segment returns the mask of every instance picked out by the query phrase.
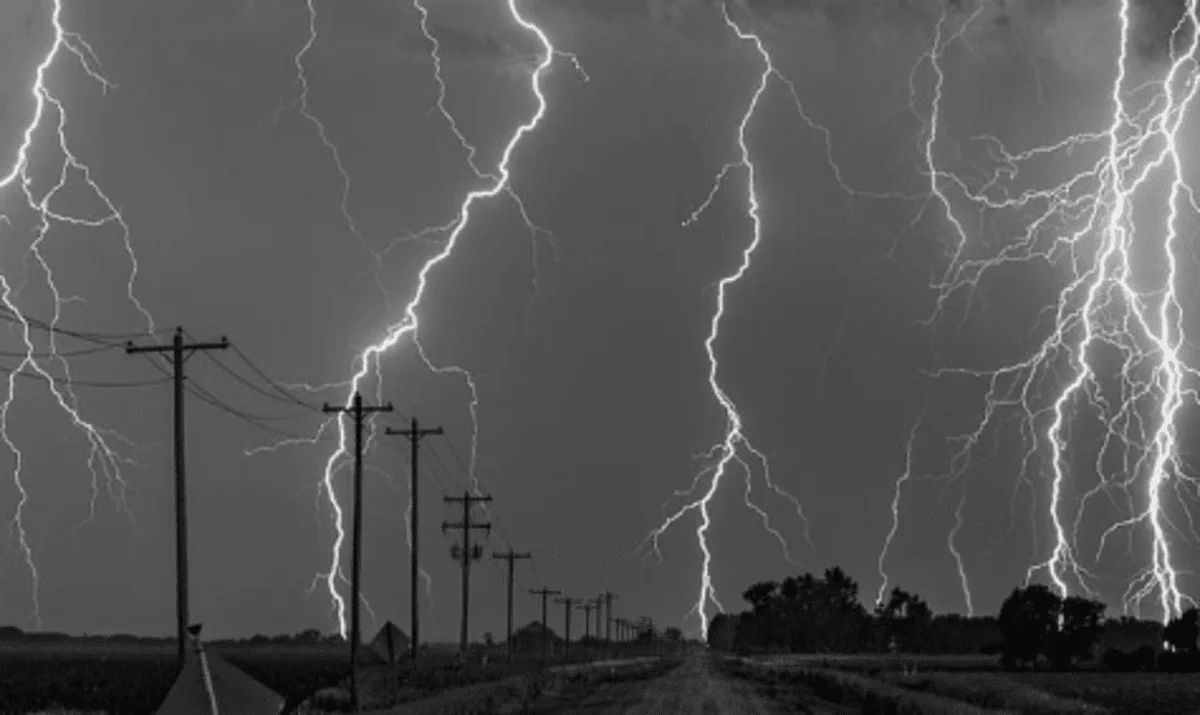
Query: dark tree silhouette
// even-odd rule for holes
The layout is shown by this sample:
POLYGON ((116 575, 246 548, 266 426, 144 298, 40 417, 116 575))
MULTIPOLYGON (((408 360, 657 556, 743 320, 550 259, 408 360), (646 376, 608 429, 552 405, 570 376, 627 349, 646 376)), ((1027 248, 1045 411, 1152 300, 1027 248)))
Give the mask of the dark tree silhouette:
POLYGON ((894 587, 888 600, 877 604, 875 611, 875 617, 877 621, 877 645, 890 650, 893 644, 899 650, 910 651, 919 648, 923 639, 927 636, 932 618, 932 612, 928 605, 917 595, 909 593, 898 587, 894 587))
POLYGON ((1076 660, 1088 660, 1092 655, 1092 650, 1103 628, 1102 621, 1106 607, 1104 603, 1076 596, 1070 596, 1063 600, 1060 609, 1061 617, 1056 632, 1046 645, 1045 652, 1056 669, 1070 667, 1076 660))
POLYGON ((778 587, 777 583, 769 581, 758 582, 750 586, 743 594, 743 599, 747 601, 757 613, 765 613, 771 600, 774 596, 778 587))
POLYGON ((1062 600, 1047 587, 1040 584, 1034 584, 1024 588, 1015 588, 1002 604, 998 618, 1003 640, 1002 651, 1002 661, 1006 667, 1033 666, 1047 641, 1052 635, 1057 633, 1057 622, 1061 612, 1062 600))
POLYGON ((1172 650, 1178 653, 1190 655, 1196 654, 1198 649, 1197 641, 1200 637, 1200 611, 1193 607, 1183 612, 1180 616, 1170 620, 1163 631, 1163 638, 1172 650))

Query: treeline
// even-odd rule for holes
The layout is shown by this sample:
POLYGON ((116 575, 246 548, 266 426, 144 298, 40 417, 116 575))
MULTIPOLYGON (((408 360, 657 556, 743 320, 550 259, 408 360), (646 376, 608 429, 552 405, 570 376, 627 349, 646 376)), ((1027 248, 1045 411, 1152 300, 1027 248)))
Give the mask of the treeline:
POLYGON ((1077 596, 1062 597, 1044 585, 1037 584, 1013 589, 995 616, 934 615, 921 596, 894 587, 886 599, 869 610, 859 599, 859 585, 838 567, 830 567, 820 577, 807 573, 778 582, 764 581, 753 584, 741 595, 750 608, 738 614, 716 614, 708 627, 708 643, 711 648, 742 653, 782 652, 799 653, 850 653, 979 654, 998 655, 1003 666, 1011 668, 1043 667, 1068 668, 1084 664, 1101 665, 1114 670, 1200 670, 1200 614, 1193 608, 1167 625, 1130 618, 1105 619, 1106 606, 1101 602, 1077 596))
MULTIPOLYGON (((74 642, 86 641, 92 642, 132 644, 174 644, 176 639, 172 636, 139 636, 128 634, 90 635, 74 635, 56 632, 27 632, 12 626, 0 626, 0 641, 34 641, 43 643, 74 642)), ((244 639, 226 639, 206 641, 215 645, 272 644, 339 644, 343 640, 337 635, 325 635, 316 629, 309 629, 299 633, 291 634, 267 635, 258 634, 244 639)))

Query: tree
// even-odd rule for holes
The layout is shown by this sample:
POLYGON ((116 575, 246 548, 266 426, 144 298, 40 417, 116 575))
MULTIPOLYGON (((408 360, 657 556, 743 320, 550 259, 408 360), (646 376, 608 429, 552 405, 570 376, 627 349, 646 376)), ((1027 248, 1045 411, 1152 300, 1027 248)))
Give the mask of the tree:
POLYGON ((1193 607, 1183 612, 1180 616, 1170 620, 1163 631, 1163 638, 1172 651, 1187 654, 1195 654, 1198 649, 1197 641, 1200 637, 1200 611, 1193 607))
POLYGON ((738 623, 742 616, 722 613, 717 613, 713 618, 707 629, 707 642, 709 647, 715 650, 731 651, 734 647, 738 628, 738 623))
POLYGON ((663 637, 667 642, 674 643, 680 643, 683 639, 683 634, 680 628, 673 627, 669 627, 663 630, 663 637))
POLYGON ((1034 664, 1048 639, 1058 631, 1058 620, 1062 610, 1062 600, 1045 585, 1034 584, 1024 588, 1015 588, 1002 604, 998 618, 1003 640, 1001 649, 1002 660, 1006 667, 1019 667, 1034 664))
POLYGON ((485 632, 483 636, 485 648, 492 649, 495 645, 494 635, 490 632, 485 632))
POLYGON ((905 650, 912 650, 926 641, 932 616, 932 612, 928 605, 917 595, 909 593, 898 587, 894 587, 887 601, 876 604, 875 615, 880 627, 876 639, 876 645, 890 648, 893 644, 905 650))
POLYGON ((1045 651, 1055 668, 1069 667, 1074 661, 1091 659, 1092 649, 1103 629, 1102 620, 1106 607, 1104 603, 1072 595, 1061 602, 1061 616, 1055 636, 1047 642, 1045 651))
POLYGON ((756 613, 765 613, 772 598, 778 588, 778 584, 772 581, 764 581, 755 583, 748 588, 743 594, 743 599, 748 602, 756 613))

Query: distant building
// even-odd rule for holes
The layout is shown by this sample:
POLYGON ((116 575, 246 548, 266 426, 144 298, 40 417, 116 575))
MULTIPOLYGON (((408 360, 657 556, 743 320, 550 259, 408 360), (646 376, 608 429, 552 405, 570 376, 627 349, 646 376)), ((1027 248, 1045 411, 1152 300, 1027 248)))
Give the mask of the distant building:
POLYGON ((214 653, 206 653, 197 636, 192 647, 186 651, 184 664, 178 677, 155 715, 279 715, 285 704, 285 699, 232 665, 214 653))

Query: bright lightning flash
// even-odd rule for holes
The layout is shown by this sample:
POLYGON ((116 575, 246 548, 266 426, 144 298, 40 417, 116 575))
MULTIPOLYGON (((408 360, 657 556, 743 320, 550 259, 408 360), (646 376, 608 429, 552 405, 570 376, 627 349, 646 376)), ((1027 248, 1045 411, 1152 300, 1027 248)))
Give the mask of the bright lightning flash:
MULTIPOLYGON (((935 287, 939 301, 931 322, 941 319, 951 297, 961 290, 973 296, 985 272, 1025 261, 1064 267, 1070 278, 1042 315, 1053 320, 1048 334, 1027 359, 995 369, 943 368, 933 373, 984 380, 988 387, 984 411, 975 428, 958 438, 946 478, 957 479, 967 471, 980 440, 1007 415, 1016 415, 1025 447, 1019 484, 1033 485, 1029 474, 1038 454, 1045 454, 1049 465, 1049 515, 1054 534, 1049 556, 1030 567, 1027 580, 1044 571, 1060 594, 1081 593, 1095 597, 1096 569, 1110 536, 1128 530, 1132 550, 1134 527, 1144 527, 1149 538, 1149 563, 1128 583, 1124 595, 1124 610, 1139 613, 1142 601, 1157 594, 1157 611, 1165 623, 1192 601, 1181 589, 1171 543, 1188 528, 1197 539, 1186 497, 1200 485, 1182 463, 1177 427, 1185 403, 1197 403, 1196 388, 1185 386, 1185 379, 1197 375, 1180 354, 1186 343, 1176 250, 1183 211, 1200 212, 1184 173, 1179 144, 1183 124, 1200 85, 1200 18, 1196 0, 1189 0, 1170 36, 1169 62, 1154 69, 1158 78, 1130 89, 1135 12, 1131 0, 1121 0, 1118 10, 1120 33, 1116 72, 1111 88, 1112 112, 1105 129, 1074 135, 1053 144, 1012 153, 994 136, 980 136, 996 165, 993 175, 974 183, 938 166, 936 155, 944 80, 943 52, 984 9, 983 2, 956 33, 946 38, 947 15, 941 17, 932 47, 913 68, 913 76, 927 62, 936 80, 926 123, 925 160, 931 195, 950 223, 955 243, 952 260, 935 287), (1019 218, 1023 229, 994 254, 979 258, 980 242, 969 239, 967 222, 959 217, 964 204, 979 212, 980 222, 1002 216, 1019 218), (1020 170, 1048 160, 1078 161, 1079 155, 1096 157, 1085 169, 1048 188, 1013 189, 1020 170), (1079 530, 1090 502, 1100 496, 1127 515, 1105 528, 1090 560, 1081 553, 1079 530), (1094 462, 1084 470, 1070 465, 1070 456, 1085 451, 1071 435, 1084 417, 1101 426, 1101 440, 1094 462), (1085 471, 1094 471, 1096 484, 1081 484, 1073 515, 1067 486, 1085 471), (1152 206, 1152 215, 1165 218, 1161 228, 1135 224, 1135 207, 1152 206), (1167 509, 1170 496, 1188 518, 1189 528, 1175 523, 1167 509), (1134 260, 1150 255, 1162 256, 1160 275, 1134 260)), ((952 535, 948 542, 957 560, 965 601, 971 603, 970 588, 952 535)), ((915 79, 911 82, 914 113, 917 105, 915 79)))
MULTIPOLYGON (((29 249, 42 273, 55 301, 50 326, 56 328, 64 305, 80 298, 62 295, 56 287, 52 269, 40 250, 53 224, 97 229, 114 224, 119 227, 131 265, 127 283, 127 297, 145 319, 148 333, 154 333, 154 320, 134 294, 138 268, 127 223, 111 198, 94 180, 91 169, 71 149, 67 137, 68 115, 63 101, 51 90, 47 75, 60 57, 71 54, 80 68, 106 92, 113 84, 101 74, 95 52, 82 36, 63 27, 62 0, 55 0, 51 12, 53 41, 38 65, 30 91, 35 112, 24 130, 14 161, 0 178, 0 196, 13 187, 19 187, 27 209, 37 217, 35 237, 29 249), (56 150, 63 158, 56 183, 39 196, 34 188, 35 178, 31 165, 41 131, 54 133, 56 150), (101 217, 82 217, 65 213, 54 205, 58 195, 74 176, 82 180, 108 211, 101 217)), ((7 392, 0 406, 0 437, 14 456, 13 478, 19 497, 10 526, 10 549, 13 536, 31 574, 34 620, 41 626, 40 606, 38 601, 39 575, 22 516, 29 497, 22 476, 23 453, 9 436, 10 411, 15 398, 17 373, 32 371, 42 377, 54 399, 76 428, 86 436, 90 445, 88 465, 92 480, 92 497, 87 522, 93 518, 102 474, 110 495, 119 506, 129 514, 125 495, 126 485, 121 467, 135 463, 121 449, 138 446, 113 431, 92 424, 83 417, 71 384, 70 368, 64 356, 59 354, 54 330, 49 331, 48 353, 63 370, 64 378, 55 378, 38 359, 29 321, 15 304, 16 294, 6 277, 0 276, 0 296, 5 312, 19 324, 26 357, 9 373, 7 392)), ((11 220, 0 213, 0 221, 11 226, 11 220)))
MULTIPOLYGON (((404 308, 400 320, 386 328, 381 339, 364 350, 356 361, 357 368, 348 384, 347 405, 369 375, 374 372, 377 392, 383 388, 378 366, 381 356, 407 337, 411 339, 423 361, 437 374, 453 374, 464 379, 472 395, 470 409, 473 425, 470 478, 477 492, 479 485, 474 473, 478 431, 476 416, 477 392, 471 375, 465 368, 435 366, 427 357, 418 339, 419 321, 418 311, 433 269, 451 256, 459 239, 469 224, 474 206, 479 202, 504 194, 516 201, 522 216, 535 235, 539 230, 529 220, 523 204, 512 189, 510 171, 511 158, 524 137, 535 130, 546 113, 547 102, 541 85, 556 56, 566 54, 556 50, 543 30, 523 15, 516 0, 506 0, 508 11, 518 25, 537 39, 541 47, 540 59, 531 74, 530 87, 538 105, 533 116, 514 131, 505 147, 496 170, 492 172, 481 171, 474 162, 475 149, 462 134, 444 104, 445 90, 437 41, 427 27, 427 11, 418 1, 413 4, 422 16, 422 30, 432 47, 431 51, 439 92, 437 106, 468 154, 468 163, 478 178, 487 182, 487 187, 467 192, 454 220, 442 226, 424 230, 410 238, 444 235, 440 248, 419 270, 415 293, 404 308)), ((322 481, 323 491, 334 514, 335 535, 329 571, 319 576, 325 580, 336 613, 339 632, 346 636, 345 602, 338 590, 338 580, 341 575, 340 556, 344 541, 343 512, 336 498, 333 485, 335 471, 348 456, 346 419, 338 419, 338 446, 326 463, 322 481)))
POLYGON ((649 544, 655 554, 659 554, 658 539, 673 523, 692 510, 699 511, 701 522, 695 534, 703 555, 699 593, 695 604, 687 615, 694 613, 699 617, 701 638, 706 636, 708 624, 706 607, 710 602, 720 611, 724 611, 712 582, 711 571, 712 556, 706 537, 711 521, 708 507, 719 487, 722 478, 733 462, 742 469, 746 478, 744 504, 760 516, 764 528, 779 542, 788 561, 794 563, 787 540, 772 526, 764 509, 751 501, 752 470, 750 460, 759 463, 765 486, 791 502, 804 524, 806 541, 808 524, 799 502, 772 480, 766 455, 756 448, 744 433, 742 418, 735 404, 722 388, 718 379, 719 361, 715 348, 724 315, 727 289, 742 279, 751 266, 752 257, 762 238, 761 208, 757 191, 757 171, 747 143, 747 132, 761 100, 773 78, 785 83, 795 99, 795 88, 776 69, 764 44, 757 35, 745 30, 730 17, 727 6, 723 6, 723 20, 741 41, 752 42, 765 65, 749 103, 737 131, 738 159, 722 167, 706 200, 682 225, 687 226, 696 221, 712 202, 727 174, 738 168, 747 174, 747 214, 753 226, 752 239, 742 253, 742 260, 734 272, 722 278, 717 285, 717 305, 710 322, 710 331, 704 343, 709 363, 708 382, 714 396, 724 411, 726 423, 724 438, 708 452, 711 462, 698 474, 688 492, 675 492, 679 496, 692 496, 700 487, 703 479, 708 478, 708 487, 701 496, 687 503, 666 518, 662 524, 653 530, 638 550, 649 544))

